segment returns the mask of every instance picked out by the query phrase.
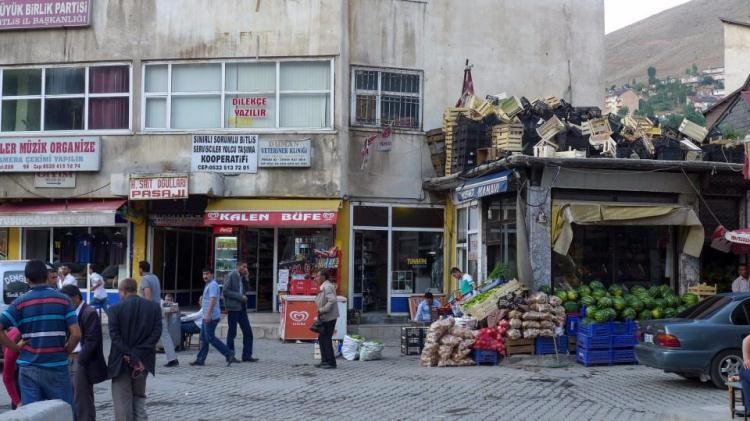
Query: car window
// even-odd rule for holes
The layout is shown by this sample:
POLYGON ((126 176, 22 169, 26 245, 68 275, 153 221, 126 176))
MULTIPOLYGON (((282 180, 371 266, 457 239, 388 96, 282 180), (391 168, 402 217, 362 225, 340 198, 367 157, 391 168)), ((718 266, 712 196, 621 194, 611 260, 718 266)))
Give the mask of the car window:
POLYGON ((726 296, 712 296, 687 309, 675 317, 679 318, 700 319, 707 319, 715 312, 731 302, 731 298, 726 296))
POLYGON ((730 316, 731 320, 734 325, 746 325, 750 324, 748 321, 748 316, 750 309, 750 299, 744 301, 735 308, 730 316))

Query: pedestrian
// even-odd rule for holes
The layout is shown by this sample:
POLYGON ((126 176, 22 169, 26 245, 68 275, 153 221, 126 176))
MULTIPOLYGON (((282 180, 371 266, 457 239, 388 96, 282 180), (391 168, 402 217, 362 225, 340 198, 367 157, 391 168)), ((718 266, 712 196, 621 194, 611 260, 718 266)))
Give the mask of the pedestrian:
POLYGON ((210 344, 225 357, 228 366, 235 362, 239 362, 235 357, 234 352, 230 351, 227 346, 215 336, 215 330, 220 320, 219 297, 219 287, 217 282, 213 276, 213 270, 208 267, 203 269, 202 274, 205 284, 201 309, 203 312, 203 320, 200 338, 200 348, 195 360, 189 364, 192 366, 204 366, 209 349, 210 344))
POLYGON ((55 268, 53 264, 48 264, 46 265, 48 272, 48 276, 47 281, 48 285, 54 289, 59 289, 60 284, 59 277, 59 269, 55 268))
POLYGON ((60 399, 73 406, 73 394, 69 375, 67 354, 74 350, 81 336, 74 309, 68 297, 48 285, 48 270, 44 262, 37 260, 31 260, 25 265, 24 274, 31 287, 30 291, 15 299, 0 315, 0 345, 20 354, 16 362, 19 368, 19 380, 21 399, 23 405, 45 400, 60 399), (5 329, 12 326, 18 328, 25 343, 18 344, 6 336, 5 329))
POLYGON ((246 262, 241 261, 237 263, 236 269, 228 275, 223 287, 224 302, 227 313, 228 330, 227 333, 227 345, 229 350, 234 352, 234 342, 237 331, 237 325, 239 324, 243 337, 243 341, 242 362, 255 362, 259 360, 253 357, 253 335, 247 312, 247 295, 245 294, 247 286, 248 266, 246 262))
POLYGON ((98 266, 95 264, 90 264, 89 266, 90 282, 91 280, 90 290, 93 294, 93 306, 99 310, 106 309, 108 298, 103 277, 98 272, 98 266))
POLYGON ((107 313, 111 343, 111 349, 108 361, 108 375, 112 380, 112 397, 116 421, 135 421, 148 419, 145 406, 146 394, 146 381, 148 373, 155 375, 155 347, 162 333, 161 310, 158 304, 138 296, 136 280, 125 278, 118 283, 118 293, 121 300, 109 308, 107 313))
POLYGON ((81 341, 69 357, 69 366, 70 376, 73 388, 74 411, 77 421, 96 420, 96 413, 93 386, 106 380, 108 376, 106 363, 104 358, 101 322, 97 311, 83 300, 80 290, 76 286, 67 285, 62 288, 61 292, 68 296, 76 309, 77 318, 81 333, 81 341))
POLYGON ((453 267, 451 270, 451 275, 455 280, 459 282, 459 290, 461 295, 465 296, 469 294, 473 291, 474 287, 473 282, 473 278, 468 273, 464 273, 457 267, 453 267))
POLYGON ((320 331, 318 341, 321 353, 321 363, 316 365, 316 367, 327 369, 335 369, 337 365, 333 349, 332 338, 335 329, 336 321, 339 316, 338 305, 336 291, 336 286, 329 280, 325 270, 320 270, 317 275, 317 279, 320 285, 320 289, 315 299, 318 312, 318 317, 322 324, 322 330, 320 331))
MULTIPOLYGON (((139 294, 144 298, 161 306, 160 282, 157 276, 150 272, 151 268, 150 263, 146 261, 139 261, 139 272, 142 277, 139 288, 139 294)), ((167 319, 165 316, 162 320, 161 342, 164 349, 167 362, 164 367, 174 367, 180 365, 175 351, 175 346, 167 326, 167 319)))
MULTIPOLYGON (((3 383, 10 398, 11 402, 11 409, 14 410, 21 406, 19 379, 16 361, 19 355, 19 353, 7 347, 3 349, 3 358, 2 375, 3 383)), ((16 327, 12 327, 7 330, 7 335, 9 339, 15 342, 21 341, 20 332, 16 327)))
POLYGON ((733 281, 732 286, 732 292, 750 292, 750 280, 748 280, 748 274, 747 265, 741 264, 737 267, 738 277, 733 281))
POLYGON ((77 285, 77 279, 72 275, 70 265, 68 264, 64 264, 60 266, 60 271, 61 275, 58 281, 59 282, 58 289, 62 289, 63 286, 68 285, 77 285))

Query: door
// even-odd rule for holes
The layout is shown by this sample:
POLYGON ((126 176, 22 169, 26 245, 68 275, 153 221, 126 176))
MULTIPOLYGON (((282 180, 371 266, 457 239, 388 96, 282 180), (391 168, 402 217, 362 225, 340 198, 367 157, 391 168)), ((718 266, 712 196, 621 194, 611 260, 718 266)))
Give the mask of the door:
POLYGON ((361 310, 365 312, 372 312, 376 311, 383 312, 387 311, 388 299, 388 271, 388 231, 382 230, 354 230, 355 241, 354 254, 354 272, 353 293, 355 304, 359 301, 361 310))
POLYGON ((50 261, 50 228, 24 228, 24 250, 23 259, 39 259, 46 262, 50 261))

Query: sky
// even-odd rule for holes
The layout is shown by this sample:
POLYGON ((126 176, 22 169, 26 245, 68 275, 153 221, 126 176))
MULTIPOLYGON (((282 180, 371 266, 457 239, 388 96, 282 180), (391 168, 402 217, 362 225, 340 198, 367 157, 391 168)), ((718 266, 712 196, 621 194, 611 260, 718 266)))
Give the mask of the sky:
POLYGON ((690 1, 688 0, 604 0, 605 8, 605 33, 609 33, 658 13, 662 11, 690 1))

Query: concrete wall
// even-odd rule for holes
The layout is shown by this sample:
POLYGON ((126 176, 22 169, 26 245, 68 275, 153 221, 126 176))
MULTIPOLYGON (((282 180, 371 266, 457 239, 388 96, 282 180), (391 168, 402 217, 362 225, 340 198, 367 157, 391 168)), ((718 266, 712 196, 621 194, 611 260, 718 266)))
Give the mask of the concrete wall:
POLYGON ((724 55, 725 77, 725 87, 727 94, 741 87, 750 73, 750 51, 747 49, 750 44, 750 27, 724 22, 724 55))

